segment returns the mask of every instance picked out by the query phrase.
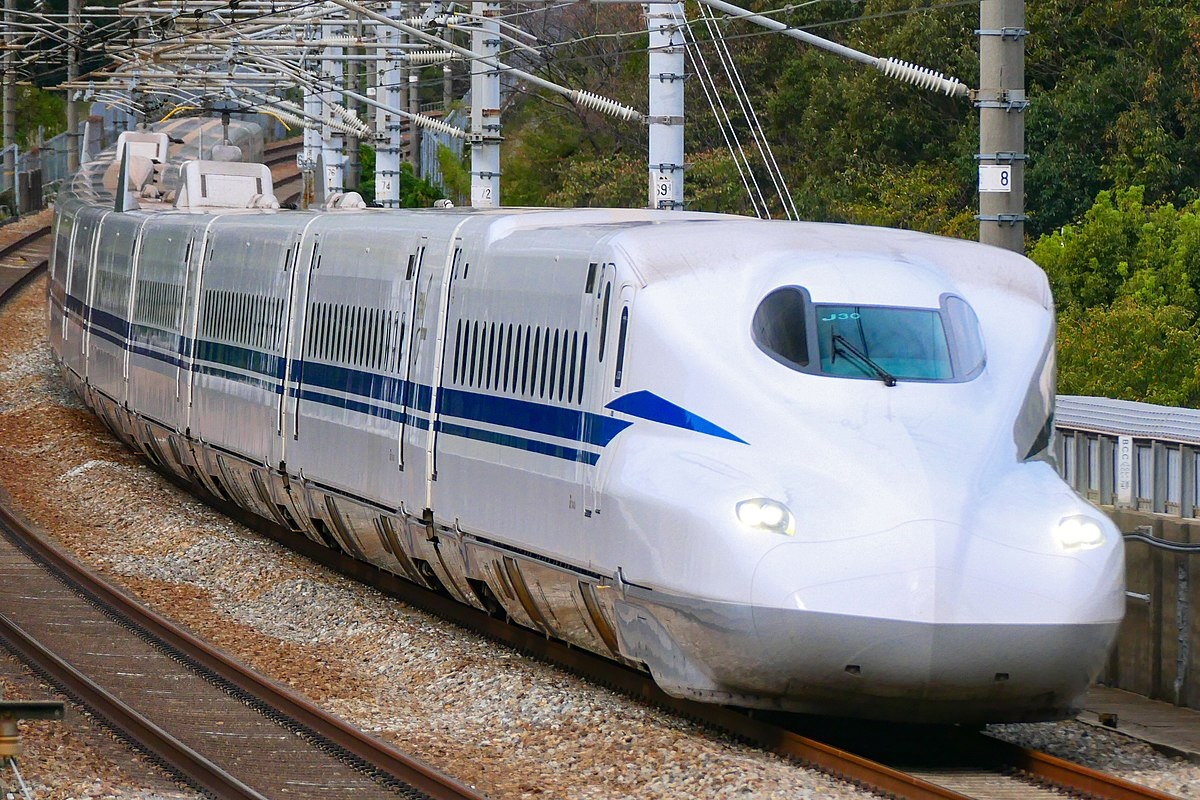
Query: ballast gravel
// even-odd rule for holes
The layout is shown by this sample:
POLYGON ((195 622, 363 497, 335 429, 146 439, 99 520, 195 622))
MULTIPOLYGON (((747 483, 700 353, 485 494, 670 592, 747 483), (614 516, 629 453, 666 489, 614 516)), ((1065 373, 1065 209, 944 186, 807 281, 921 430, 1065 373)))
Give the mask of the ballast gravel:
MULTIPOLYGON (((518 655, 330 572, 226 519, 165 481, 115 440, 64 386, 45 344, 46 317, 43 281, 37 281, 0 313, 0 485, 29 517, 93 569, 114 577, 150 606, 321 705, 497 798, 768 798, 849 800, 871 795, 518 655)), ((21 723, 26 752, 18 762, 36 797, 145 800, 194 798, 74 709, 64 723, 21 723)), ((1200 797, 1200 765, 1165 757, 1129 738, 1073 722, 995 727, 1006 738, 1107 770, 1182 797, 1200 797)), ((0 685, 8 698, 45 698, 54 694, 0 650, 0 685)))

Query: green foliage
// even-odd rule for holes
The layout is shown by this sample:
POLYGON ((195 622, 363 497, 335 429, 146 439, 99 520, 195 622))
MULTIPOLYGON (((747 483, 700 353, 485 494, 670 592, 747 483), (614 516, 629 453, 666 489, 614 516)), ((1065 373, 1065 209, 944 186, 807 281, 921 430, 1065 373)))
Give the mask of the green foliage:
MULTIPOLYGON (((441 190, 427 180, 416 177, 411 164, 405 162, 400 165, 399 186, 399 202, 401 208, 421 208, 433 206, 434 201, 445 197, 441 190)), ((369 203, 375 199, 375 177, 376 153, 369 145, 361 144, 359 150, 361 179, 357 190, 369 203)))
POLYGON ((1070 394, 1102 396, 1174 406, 1200 407, 1200 328, 1191 312, 1178 306, 1150 304, 1130 295, 1118 299, 1111 307, 1100 306, 1063 312, 1059 329, 1059 391, 1070 394))
POLYGON ((48 91, 32 86, 17 86, 17 142, 23 150, 31 149, 66 129, 65 99, 62 94, 48 91))
POLYGON ((462 205, 468 201, 470 196, 470 174, 460 158, 452 151, 444 145, 439 145, 437 153, 438 162, 442 175, 442 182, 451 199, 457 204, 462 205))
POLYGON ((1200 201, 1178 210, 1170 204, 1147 205, 1140 186, 1121 191, 1101 193, 1082 221, 1040 238, 1029 255, 1046 270, 1060 308, 1059 344, 1060 389, 1066 393, 1092 394, 1171 405, 1200 405, 1200 231, 1200 201))

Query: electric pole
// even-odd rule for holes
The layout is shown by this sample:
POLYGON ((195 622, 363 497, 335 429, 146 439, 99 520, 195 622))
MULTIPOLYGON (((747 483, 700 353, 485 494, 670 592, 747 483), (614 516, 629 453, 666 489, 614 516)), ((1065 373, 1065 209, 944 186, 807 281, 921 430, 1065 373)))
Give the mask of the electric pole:
POLYGON ((649 36, 649 150, 649 207, 672 210, 684 208, 684 111, 685 47, 683 32, 686 22, 681 4, 672 3, 668 5, 651 4, 644 6, 649 36))
MULTIPOLYGON (((16 55, 15 32, 13 21, 14 0, 4 0, 4 18, 6 34, 4 43, 3 62, 3 169, 6 181, 11 179, 14 197, 14 206, 18 206, 16 199, 19 195, 15 141, 16 137, 16 82, 15 59, 16 55)), ((14 214, 20 213, 19 207, 13 207, 14 214)))
POLYGON ((471 50, 485 57, 471 60, 471 127, 469 140, 471 145, 471 205, 475 207, 495 207, 500 205, 500 187, 501 97, 500 70, 496 65, 500 50, 499 22, 495 19, 500 13, 499 1, 494 0, 472 2, 472 15, 474 19, 471 36, 471 50))
POLYGON ((1024 252, 1024 169, 1027 156, 1024 150, 1024 112, 1028 105, 1025 92, 1024 59, 1024 40, 1028 33, 1024 26, 1025 0, 980 0, 980 86, 975 95, 975 104, 980 113, 979 180, 979 242, 1019 252, 1024 252))

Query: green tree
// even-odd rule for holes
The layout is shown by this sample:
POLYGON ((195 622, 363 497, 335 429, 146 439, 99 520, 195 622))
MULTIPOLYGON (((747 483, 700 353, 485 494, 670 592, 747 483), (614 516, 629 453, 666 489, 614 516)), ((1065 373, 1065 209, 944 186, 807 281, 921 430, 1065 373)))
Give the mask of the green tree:
POLYGON ((1058 341, 1059 353, 1059 391, 1069 394, 1101 396, 1173 406, 1200 407, 1200 329, 1189 310, 1173 305, 1151 305, 1132 297, 1121 297, 1110 307, 1065 310, 1060 320, 1058 341))

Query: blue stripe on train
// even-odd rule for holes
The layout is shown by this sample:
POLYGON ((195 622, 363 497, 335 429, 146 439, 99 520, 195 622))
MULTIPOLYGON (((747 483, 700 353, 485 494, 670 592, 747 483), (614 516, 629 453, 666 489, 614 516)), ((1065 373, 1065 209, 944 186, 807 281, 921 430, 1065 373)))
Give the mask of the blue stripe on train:
MULTIPOLYGON (((438 395, 438 415, 455 419, 439 421, 438 430, 450 435, 594 465, 600 455, 585 449, 476 427, 469 423, 511 428, 529 434, 552 437, 581 445, 603 448, 633 422, 582 410, 446 387, 438 395)), ((291 374, 302 388, 291 392, 300 399, 428 429, 428 417, 402 411, 407 397, 410 410, 428 415, 432 398, 432 387, 388 375, 310 361, 293 361, 291 374)), ((195 342, 195 372, 251 385, 277 394, 282 391, 286 359, 280 355, 209 340, 195 342)), ((621 396, 605 407, 622 414, 741 443, 743 439, 653 393, 645 390, 621 396)), ((119 317, 93 309, 92 332, 119 347, 125 347, 130 325, 119 317)), ((184 359, 192 343, 187 337, 177 336, 178 355, 135 342, 128 345, 131 352, 178 367, 186 366, 184 359)), ((135 325, 139 339, 162 338, 169 335, 148 326, 135 325)), ((84 306, 68 294, 68 306, 84 306)))

